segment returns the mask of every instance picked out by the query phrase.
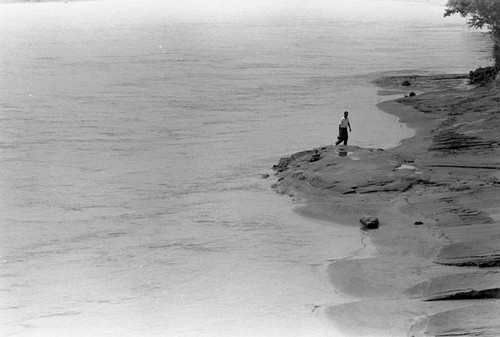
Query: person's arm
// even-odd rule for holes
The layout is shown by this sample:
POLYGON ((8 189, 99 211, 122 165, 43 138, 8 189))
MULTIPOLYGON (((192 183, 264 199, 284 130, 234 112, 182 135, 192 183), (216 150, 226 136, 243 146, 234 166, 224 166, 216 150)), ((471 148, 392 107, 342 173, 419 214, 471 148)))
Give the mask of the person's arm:
POLYGON ((352 132, 351 125, 350 126, 350 121, 348 120, 349 131, 352 132))

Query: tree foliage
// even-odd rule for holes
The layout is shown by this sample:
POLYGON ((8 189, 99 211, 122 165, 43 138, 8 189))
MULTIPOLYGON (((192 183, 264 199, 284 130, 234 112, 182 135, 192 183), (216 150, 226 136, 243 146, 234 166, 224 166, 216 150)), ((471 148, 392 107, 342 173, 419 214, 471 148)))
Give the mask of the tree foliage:
POLYGON ((478 28, 486 27, 495 32, 500 31, 500 0, 449 0, 447 4, 447 8, 444 15, 446 17, 455 14, 459 14, 464 17, 468 17, 468 22, 471 27, 478 28))
POLYGON ((495 66, 500 69, 500 0, 449 0, 444 15, 446 17, 455 14, 459 14, 463 17, 466 17, 470 26, 478 29, 487 28, 491 31, 495 45, 494 46, 494 50, 495 66))

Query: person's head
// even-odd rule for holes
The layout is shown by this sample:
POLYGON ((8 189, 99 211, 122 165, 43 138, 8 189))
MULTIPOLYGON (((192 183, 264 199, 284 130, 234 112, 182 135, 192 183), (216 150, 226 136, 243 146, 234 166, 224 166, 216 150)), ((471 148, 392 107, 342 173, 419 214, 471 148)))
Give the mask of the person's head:
POLYGON ((345 111, 344 113, 344 117, 348 117, 348 111, 345 111))

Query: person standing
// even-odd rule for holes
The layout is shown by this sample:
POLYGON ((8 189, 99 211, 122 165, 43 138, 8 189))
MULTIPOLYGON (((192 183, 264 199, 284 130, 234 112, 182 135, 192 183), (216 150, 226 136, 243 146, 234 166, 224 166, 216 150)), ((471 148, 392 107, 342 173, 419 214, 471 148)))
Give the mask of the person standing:
POLYGON ((339 145, 342 142, 344 142, 344 145, 347 145, 348 137, 348 130, 347 130, 349 127, 349 132, 352 132, 351 126, 348 117, 348 111, 344 111, 344 116, 341 120, 339 126, 339 133, 338 140, 335 145, 339 145))

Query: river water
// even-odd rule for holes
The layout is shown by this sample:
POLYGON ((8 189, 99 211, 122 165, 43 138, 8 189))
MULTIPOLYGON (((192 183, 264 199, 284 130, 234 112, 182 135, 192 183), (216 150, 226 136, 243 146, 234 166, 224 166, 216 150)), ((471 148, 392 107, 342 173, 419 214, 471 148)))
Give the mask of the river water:
POLYGON ((321 307, 350 300, 335 291, 326 278, 327 261, 350 256, 362 248, 359 229, 303 218, 293 212, 293 201, 272 191, 272 166, 282 156, 334 142, 337 124, 344 110, 349 110, 353 130, 349 144, 388 149, 413 132, 373 106, 381 100, 370 81, 385 74, 463 73, 489 62, 489 37, 468 29, 461 18, 442 18, 445 0, 317 0, 307 1, 263 0, 153 1, 114 1, 0 4, 0 313, 1 336, 336 336, 336 330, 322 315, 321 307))

